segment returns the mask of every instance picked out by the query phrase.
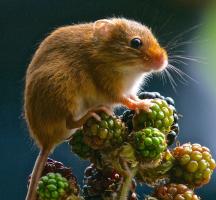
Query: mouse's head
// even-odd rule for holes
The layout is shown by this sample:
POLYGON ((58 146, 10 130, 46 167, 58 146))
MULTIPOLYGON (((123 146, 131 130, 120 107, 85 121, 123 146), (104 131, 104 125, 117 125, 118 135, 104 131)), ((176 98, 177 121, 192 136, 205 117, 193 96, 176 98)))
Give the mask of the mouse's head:
POLYGON ((152 33, 146 26, 134 21, 121 18, 112 18, 110 19, 105 19, 99 20, 94 23, 94 33, 93 38, 94 38, 95 51, 99 51, 94 53, 95 57, 101 61, 109 64, 112 70, 125 71, 123 70, 131 71, 144 72, 161 71, 167 66, 168 62, 168 57, 165 49, 160 46, 157 40, 152 33))

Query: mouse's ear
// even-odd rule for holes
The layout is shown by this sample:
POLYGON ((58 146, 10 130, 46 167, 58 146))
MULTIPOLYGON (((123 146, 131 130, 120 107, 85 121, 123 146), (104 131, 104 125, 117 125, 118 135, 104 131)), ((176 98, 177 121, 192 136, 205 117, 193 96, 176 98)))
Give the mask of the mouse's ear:
POLYGON ((96 35, 105 36, 109 36, 109 35, 112 31, 114 27, 114 23, 110 20, 106 19, 102 19, 100 20, 96 20, 98 21, 94 22, 94 32, 96 35))

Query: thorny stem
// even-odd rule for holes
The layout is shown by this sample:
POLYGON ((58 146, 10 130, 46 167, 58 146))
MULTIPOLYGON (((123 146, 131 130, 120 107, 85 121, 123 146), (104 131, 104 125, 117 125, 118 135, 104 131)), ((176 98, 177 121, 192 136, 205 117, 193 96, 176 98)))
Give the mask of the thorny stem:
POLYGON ((119 199, 117 200, 127 200, 129 189, 131 185, 133 177, 134 177, 137 171, 137 167, 136 167, 129 169, 130 168, 126 165, 128 164, 124 164, 127 166, 127 172, 128 172, 124 179, 121 189, 119 199))

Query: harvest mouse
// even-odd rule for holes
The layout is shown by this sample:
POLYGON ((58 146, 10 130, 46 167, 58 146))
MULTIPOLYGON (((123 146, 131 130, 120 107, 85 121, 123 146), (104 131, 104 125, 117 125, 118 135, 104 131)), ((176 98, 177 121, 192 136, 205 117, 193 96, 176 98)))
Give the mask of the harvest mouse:
POLYGON ((111 108, 116 104, 120 104, 134 110, 139 108, 148 111, 150 103, 145 100, 140 100, 135 96, 144 77, 153 72, 163 70, 168 65, 168 57, 166 51, 161 47, 149 28, 135 21, 122 18, 111 18, 109 19, 102 19, 94 22, 61 27, 54 31, 46 38, 42 42, 38 48, 27 70, 26 77, 24 104, 24 111, 29 130, 32 137, 40 149, 33 171, 26 200, 35 200, 37 184, 48 156, 58 144, 62 143, 66 138, 70 137, 71 130, 82 126, 88 118, 93 116, 100 121, 97 111, 103 111, 109 113, 111 108))

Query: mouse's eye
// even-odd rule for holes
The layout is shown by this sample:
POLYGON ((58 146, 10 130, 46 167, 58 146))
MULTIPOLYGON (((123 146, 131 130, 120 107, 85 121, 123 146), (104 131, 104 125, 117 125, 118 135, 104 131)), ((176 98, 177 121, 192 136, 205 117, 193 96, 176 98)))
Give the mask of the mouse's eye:
POLYGON ((142 41, 138 38, 133 38, 130 43, 130 45, 132 48, 139 49, 142 45, 142 41))

